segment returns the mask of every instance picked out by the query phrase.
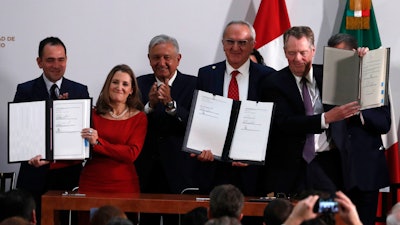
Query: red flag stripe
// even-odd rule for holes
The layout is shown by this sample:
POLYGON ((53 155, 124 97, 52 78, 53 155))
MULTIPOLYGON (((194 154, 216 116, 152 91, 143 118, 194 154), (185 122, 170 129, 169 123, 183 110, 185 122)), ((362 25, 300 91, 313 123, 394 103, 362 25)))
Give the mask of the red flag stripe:
POLYGON ((262 0, 259 7, 254 23, 254 27, 257 33, 256 37, 256 41, 255 48, 257 49, 261 47, 283 34, 286 30, 290 28, 290 23, 287 11, 285 0, 262 0))
POLYGON ((386 156, 388 164, 388 166, 390 170, 390 183, 393 184, 399 184, 400 182, 400 159, 398 142, 397 142, 390 146, 390 147, 386 152, 386 156))

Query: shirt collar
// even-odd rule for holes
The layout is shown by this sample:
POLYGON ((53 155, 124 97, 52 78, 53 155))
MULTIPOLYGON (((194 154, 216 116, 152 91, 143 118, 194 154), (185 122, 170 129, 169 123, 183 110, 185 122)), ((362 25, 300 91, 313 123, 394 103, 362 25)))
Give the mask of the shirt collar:
POLYGON ((235 69, 229 64, 227 60, 226 61, 226 71, 228 75, 230 75, 232 71, 236 70, 240 72, 240 74, 245 75, 246 73, 247 75, 249 70, 250 64, 250 59, 248 59, 244 64, 237 69, 235 69))
MULTIPOLYGON (((176 70, 172 77, 169 79, 168 85, 171 86, 172 86, 173 83, 176 78, 177 74, 177 70, 176 70)), ((155 76, 157 82, 157 86, 158 86, 165 82, 163 82, 155 76)))
MULTIPOLYGON (((52 82, 44 75, 44 74, 43 72, 42 76, 46 85, 47 90, 49 91, 51 87, 54 83, 52 82)), ((62 82, 63 78, 62 76, 62 78, 55 82, 55 83, 56 84, 59 90, 61 87, 62 82)))
MULTIPOLYGON (((313 69, 313 68, 312 65, 308 73, 309 74, 307 74, 304 76, 306 78, 310 85, 313 85, 314 84, 313 69)), ((297 76, 293 74, 292 74, 295 78, 297 83, 300 83, 302 78, 303 78, 303 77, 297 76)))

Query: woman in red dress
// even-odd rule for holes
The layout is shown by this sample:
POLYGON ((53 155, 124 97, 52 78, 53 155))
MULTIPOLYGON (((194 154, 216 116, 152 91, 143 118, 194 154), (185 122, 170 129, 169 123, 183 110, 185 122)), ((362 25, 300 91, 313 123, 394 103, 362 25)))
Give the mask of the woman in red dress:
POLYGON ((143 105, 140 100, 139 95, 140 92, 138 88, 136 79, 132 70, 128 65, 117 65, 110 71, 97 101, 96 106, 92 113, 93 128, 86 128, 82 130, 82 137, 86 139, 93 147, 92 154, 92 158, 87 161, 80 176, 79 187, 79 193, 96 192, 119 193, 140 193, 138 174, 137 175, 134 163, 142 149, 147 131, 147 119, 143 109, 143 105))

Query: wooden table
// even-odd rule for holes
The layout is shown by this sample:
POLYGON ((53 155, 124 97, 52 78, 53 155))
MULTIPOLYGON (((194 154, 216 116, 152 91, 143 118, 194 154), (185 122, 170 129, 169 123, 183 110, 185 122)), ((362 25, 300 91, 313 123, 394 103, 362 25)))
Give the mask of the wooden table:
MULTIPOLYGON (((55 211, 62 210, 88 211, 92 208, 96 208, 105 205, 113 205, 118 207, 122 210, 126 212, 164 213, 173 214, 183 214, 193 209, 193 208, 203 206, 208 208, 210 202, 196 200, 197 197, 206 197, 208 196, 188 195, 160 194, 125 194, 117 193, 113 194, 97 193, 88 193, 84 196, 71 195, 63 195, 63 191, 49 191, 42 196, 42 210, 41 225, 54 225, 54 219, 55 211)), ((247 197, 243 209, 243 214, 249 216, 263 216, 263 211, 267 203, 265 202, 249 202, 247 197)))

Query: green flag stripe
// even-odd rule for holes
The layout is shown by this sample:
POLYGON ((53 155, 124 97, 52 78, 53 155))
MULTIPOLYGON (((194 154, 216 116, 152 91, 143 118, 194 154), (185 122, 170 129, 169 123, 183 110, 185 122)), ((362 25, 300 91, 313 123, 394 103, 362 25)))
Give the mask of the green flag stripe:
POLYGON ((346 15, 352 17, 356 17, 356 13, 354 12, 361 12, 361 17, 366 17, 370 16, 370 10, 355 11, 353 10, 347 9, 346 11, 346 15))

